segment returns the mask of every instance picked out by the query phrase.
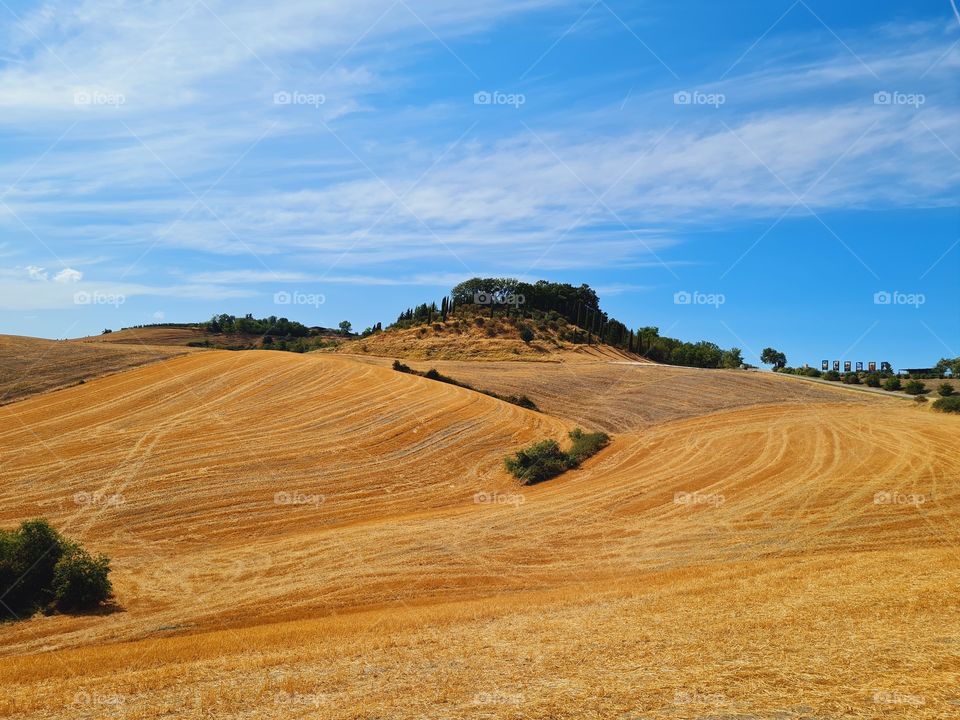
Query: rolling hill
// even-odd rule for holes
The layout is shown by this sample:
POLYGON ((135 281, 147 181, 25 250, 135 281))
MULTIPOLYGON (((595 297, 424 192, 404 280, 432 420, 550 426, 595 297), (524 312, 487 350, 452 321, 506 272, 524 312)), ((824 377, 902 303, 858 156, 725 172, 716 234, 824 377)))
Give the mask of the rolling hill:
POLYGON ((0 404, 11 402, 30 395, 76 384, 93 378, 128 369, 189 352, 187 347, 166 347, 138 342, 127 345, 59 340, 49 340, 0 334, 0 404))
POLYGON ((68 534, 113 557, 117 607, 101 615, 40 617, 0 627, 1 713, 16 717, 106 717, 119 711, 136 717, 661 718, 950 717, 958 706, 960 541, 960 420, 887 399, 747 372, 706 371, 588 358, 581 362, 436 363, 446 373, 485 389, 528 392, 545 412, 528 411, 462 388, 392 371, 379 360, 334 354, 203 351, 105 377, 0 408, 0 525, 43 514, 68 534), (546 436, 560 439, 577 423, 613 431, 612 445, 581 468, 534 487, 520 487, 502 468, 503 455, 546 436))

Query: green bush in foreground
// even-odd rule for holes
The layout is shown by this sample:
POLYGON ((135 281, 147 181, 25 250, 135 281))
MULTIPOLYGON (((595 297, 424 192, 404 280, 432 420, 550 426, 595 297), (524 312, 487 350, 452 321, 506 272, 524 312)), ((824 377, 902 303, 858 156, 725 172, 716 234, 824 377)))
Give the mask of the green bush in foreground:
POLYGON ((18 529, 12 531, 0 530, 0 597, 4 598, 0 610, 0 619, 11 619, 28 617, 38 610, 54 609, 70 611, 91 609, 111 596, 109 560, 104 556, 93 557, 79 546, 60 535, 46 520, 36 519, 23 522, 18 529))
POLYGON ((887 391, 897 391, 901 389, 901 383, 899 377, 890 377, 885 381, 883 385, 883 389, 887 391))
POLYGON ((932 405, 933 409, 943 412, 954 413, 960 413, 960 395, 953 395, 948 397, 942 397, 936 400, 932 405))
POLYGON ((505 459, 505 465, 509 472, 526 485, 532 485, 554 477, 569 469, 576 468, 585 460, 596 453, 608 444, 609 436, 604 432, 585 433, 579 427, 569 433, 572 444, 569 451, 563 452, 556 440, 547 440, 541 441, 519 451, 513 456, 505 459))
POLYGON ((946 381, 939 386, 938 390, 938 394, 944 397, 948 397, 954 395, 955 391, 954 386, 946 381))

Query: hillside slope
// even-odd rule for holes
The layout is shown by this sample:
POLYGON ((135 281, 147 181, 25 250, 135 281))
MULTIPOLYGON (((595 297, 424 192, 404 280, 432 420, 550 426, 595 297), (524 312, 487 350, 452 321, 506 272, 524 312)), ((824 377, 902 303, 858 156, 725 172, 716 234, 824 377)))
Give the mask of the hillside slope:
POLYGON ((30 395, 72 385, 97 377, 117 372, 190 352, 189 348, 162 347, 137 343, 130 345, 110 345, 100 342, 85 342, 50 340, 16 336, 0 335, 0 404, 11 402, 30 395))
MULTIPOLYGON (((544 413, 586 426, 614 433, 633 431, 656 424, 733 409, 772 404, 845 403, 884 403, 888 398, 868 398, 835 386, 791 382, 792 377, 750 371, 688 368, 646 362, 640 363, 602 355, 559 353, 557 363, 488 361, 484 362, 438 360, 410 361, 410 367, 422 371, 434 368, 443 374, 482 390, 488 390, 505 395, 528 395, 544 413)), ((353 356, 359 361, 383 367, 390 367, 390 359, 366 356, 353 356)))
POLYGON ((391 328, 364 338, 357 338, 341 343, 333 352, 357 355, 413 359, 433 359, 479 361, 555 361, 593 359, 623 360, 647 362, 637 355, 606 345, 569 342, 568 335, 574 328, 562 319, 552 321, 540 316, 537 320, 500 316, 490 318, 481 312, 462 310, 463 315, 443 321, 406 328, 391 328), (525 326, 531 330, 533 337, 529 342, 522 340, 521 331, 525 326))
MULTIPOLYGON (((956 709, 960 518, 960 419, 866 396, 796 396, 798 385, 746 374, 731 381, 700 371, 669 367, 679 380, 713 376, 718 400, 699 409, 694 394, 674 421, 629 415, 624 408, 653 402, 659 384, 625 381, 612 412, 637 424, 581 469, 534 487, 519 487, 501 468, 503 454, 538 438, 563 436, 573 415, 598 415, 607 404, 586 402, 560 418, 524 410, 464 389, 329 354, 203 352, 0 408, 0 524, 43 513, 73 536, 113 557, 120 612, 98 616, 38 618, 4 627, 0 673, 7 715, 48 718, 104 714, 85 697, 115 697, 135 717, 523 718, 889 717, 891 709, 921 718, 949 717, 956 709), (749 388, 767 394, 763 406, 736 406, 749 388)), ((559 403, 571 385, 570 367, 557 363, 511 363, 535 368, 549 401, 559 403)), ((609 382, 600 370, 587 381, 568 399, 609 382)))

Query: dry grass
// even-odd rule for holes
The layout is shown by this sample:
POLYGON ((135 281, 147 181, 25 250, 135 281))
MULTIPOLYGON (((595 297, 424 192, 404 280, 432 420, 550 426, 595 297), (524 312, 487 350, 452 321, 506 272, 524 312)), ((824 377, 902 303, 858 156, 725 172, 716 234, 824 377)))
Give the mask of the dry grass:
POLYGON ((0 405, 38 393, 72 385, 97 377, 143 365, 187 352, 187 348, 170 348, 136 343, 130 346, 113 345, 93 340, 83 342, 48 340, 16 336, 0 335, 0 405))
POLYGON ((392 329, 363 338, 351 340, 340 345, 334 352, 364 356, 429 360, 433 359, 477 361, 560 361, 566 358, 601 358, 609 360, 643 360, 632 354, 607 346, 574 344, 560 340, 559 329, 570 327, 563 321, 556 322, 557 328, 546 326, 538 328, 533 321, 499 316, 492 319, 479 314, 405 329, 392 329), (523 324, 535 328, 535 339, 527 344, 521 339, 520 328, 523 324))
MULTIPOLYGON (((102 616, 37 618, 3 627, 0 713, 16 717, 483 718, 651 718, 954 717, 958 711, 960 540, 960 421, 889 401, 808 386, 749 375, 711 375, 722 398, 698 413, 696 397, 687 397, 679 419, 628 414, 629 402, 575 400, 609 380, 589 362, 575 372, 572 363, 531 363, 550 402, 572 404, 562 419, 527 411, 466 390, 328 354, 203 352, 0 408, 0 519, 4 526, 41 512, 89 547, 112 554, 121 611, 102 616), (578 470, 534 488, 518 488, 501 468, 503 454, 538 437, 561 437, 579 415, 594 417, 605 407, 642 430, 619 433, 610 447, 578 470), (276 492, 324 495, 323 503, 275 504, 276 492), (740 395, 752 387, 765 404, 743 408, 740 395)), ((655 404, 656 388, 640 378, 608 398, 633 395, 638 408, 655 404)), ((667 368, 676 382, 700 383, 701 371, 667 368)), ((448 364, 443 371, 490 389, 495 375, 460 377, 448 364)))
MULTIPOLYGON (((627 362, 618 357, 569 352, 556 354, 558 366, 549 368, 542 363, 448 361, 444 360, 414 361, 409 364, 417 370, 435 368, 441 373, 480 388, 506 395, 526 394, 546 413, 588 427, 615 433, 635 430, 655 424, 744 407, 774 404, 803 404, 828 402, 861 403, 882 401, 887 398, 866 397, 838 386, 792 382, 793 376, 737 370, 703 370, 650 363, 627 362)), ((383 367, 390 367, 390 359, 355 356, 358 360, 383 367)))

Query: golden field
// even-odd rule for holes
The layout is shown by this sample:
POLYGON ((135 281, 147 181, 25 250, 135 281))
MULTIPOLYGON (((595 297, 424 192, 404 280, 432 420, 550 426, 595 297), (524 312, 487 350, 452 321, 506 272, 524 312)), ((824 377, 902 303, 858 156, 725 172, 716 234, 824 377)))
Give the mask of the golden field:
POLYGON ((379 360, 324 353, 201 351, 28 398, 0 408, 0 525, 42 514, 69 536, 113 558, 116 606, 96 615, 39 617, 0 626, 0 715, 19 718, 742 718, 945 718, 960 715, 960 452, 956 442, 960 421, 905 402, 754 373, 669 368, 591 355, 559 357, 560 362, 422 363, 482 389, 528 393, 544 412, 528 411, 466 389, 392 371, 379 360), (540 438, 561 438, 577 424, 614 433, 612 445, 577 470, 535 487, 521 487, 502 469, 504 455, 540 438))

